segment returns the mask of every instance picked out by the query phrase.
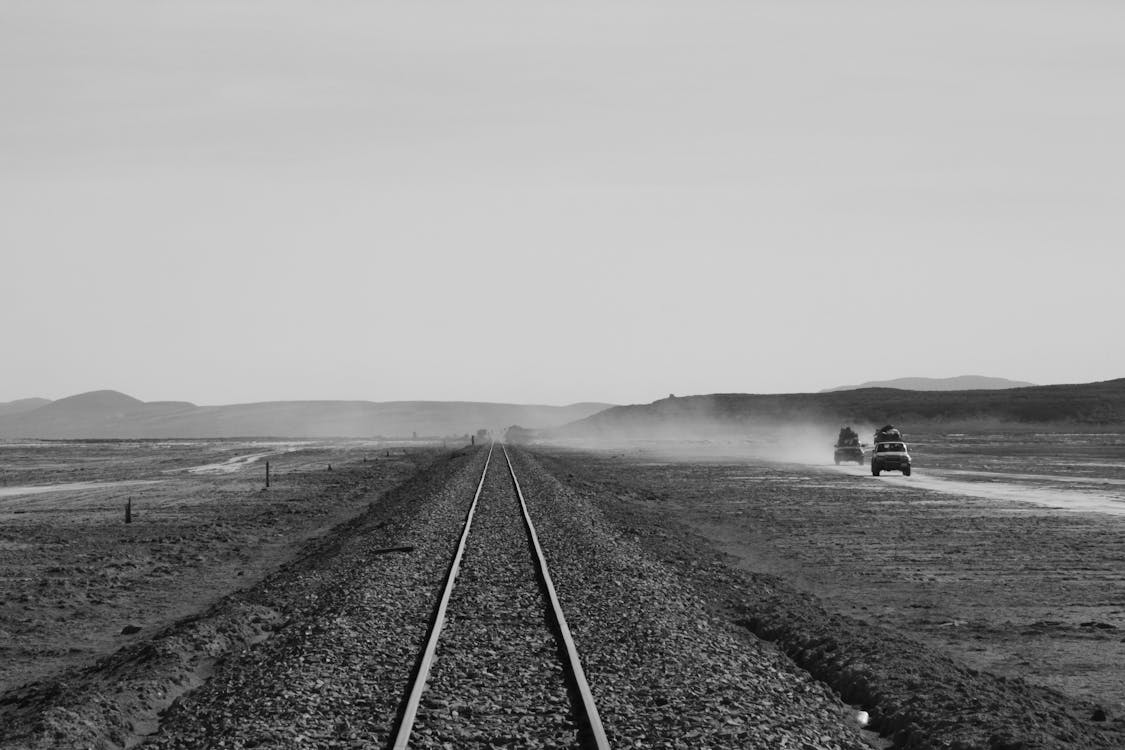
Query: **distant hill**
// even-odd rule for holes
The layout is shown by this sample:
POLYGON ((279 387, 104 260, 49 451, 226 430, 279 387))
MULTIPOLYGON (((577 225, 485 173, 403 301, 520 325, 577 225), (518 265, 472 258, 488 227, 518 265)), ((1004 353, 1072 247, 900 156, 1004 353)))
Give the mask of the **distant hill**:
POLYGON ((144 402, 122 393, 111 390, 98 390, 72 396, 54 401, 43 407, 44 413, 85 412, 89 413, 101 411, 118 411, 134 409, 143 406, 144 402))
POLYGON ((0 438, 186 438, 264 436, 287 437, 400 437, 462 435, 482 428, 499 429, 515 424, 535 428, 547 428, 572 422, 607 408, 608 404, 586 403, 563 406, 526 405, 465 402, 280 401, 218 406, 200 406, 187 402, 145 402, 115 391, 96 391, 53 401, 19 413, 0 413, 0 438))
POLYGON ((16 414, 33 410, 50 403, 50 400, 42 398, 27 398, 8 402, 0 403, 0 416, 8 414, 16 414))
POLYGON ((546 437, 640 438, 735 434, 772 426, 802 424, 838 425, 843 424, 878 425, 890 422, 909 429, 909 425, 974 423, 1100 425, 1125 425, 1125 378, 1088 384, 1040 386, 999 390, 915 391, 886 388, 870 388, 811 394, 719 394, 666 398, 650 404, 614 407, 562 427, 547 431, 546 437))
POLYGON ((871 381, 856 385, 846 385, 822 390, 821 393, 877 387, 924 391, 995 390, 1024 387, 1033 387, 1034 383, 1010 380, 1003 378, 969 375, 944 378, 907 377, 883 381, 871 381))

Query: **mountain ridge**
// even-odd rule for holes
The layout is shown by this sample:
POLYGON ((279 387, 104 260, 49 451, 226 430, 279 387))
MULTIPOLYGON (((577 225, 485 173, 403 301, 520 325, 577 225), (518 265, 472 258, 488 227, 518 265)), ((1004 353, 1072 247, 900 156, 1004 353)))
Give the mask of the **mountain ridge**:
POLYGON ((8 402, 0 402, 0 416, 7 414, 16 414, 36 409, 47 404, 51 403, 51 400, 43 398, 34 397, 30 398, 19 399, 8 402))
POLYGON ((1038 386, 997 390, 935 391, 912 391, 889 388, 871 388, 810 394, 715 394, 666 398, 647 404, 612 407, 562 427, 544 431, 543 437, 634 439, 739 434, 780 425, 807 424, 831 425, 850 424, 996 424, 1116 426, 1125 425, 1125 378, 1085 384, 1038 386))
POLYGON ((306 401, 273 401, 213 406, 174 401, 144 402, 117 391, 102 390, 78 394, 15 413, 0 412, 0 438, 188 438, 269 436, 282 437, 397 437, 461 435, 481 429, 500 429, 516 424, 545 428, 566 424, 612 405, 588 402, 563 406, 531 405, 480 402, 412 401, 383 402, 314 400, 306 401))
POLYGON ((945 378, 919 377, 905 377, 881 381, 870 381, 856 385, 845 385, 821 390, 820 393, 825 393, 878 387, 925 391, 932 390, 995 390, 1037 386, 1030 382, 1012 380, 1005 378, 975 375, 962 375, 945 378))

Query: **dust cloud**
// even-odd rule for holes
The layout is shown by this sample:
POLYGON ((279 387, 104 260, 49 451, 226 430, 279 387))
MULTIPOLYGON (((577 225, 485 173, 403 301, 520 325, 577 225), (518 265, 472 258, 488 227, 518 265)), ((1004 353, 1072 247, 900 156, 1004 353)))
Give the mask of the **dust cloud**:
POLYGON ((728 423, 692 421, 664 423, 639 433, 636 429, 612 430, 603 429, 592 435, 559 434, 550 432, 530 436, 529 442, 549 444, 573 449, 652 456, 667 460, 704 461, 751 460, 819 466, 832 462, 833 450, 839 431, 845 424, 853 428, 868 448, 875 429, 875 425, 858 422, 764 422, 734 425, 728 423))
MULTIPOLYGON (((970 471, 956 468, 916 467, 911 477, 890 472, 876 480, 865 465, 847 464, 833 465, 833 447, 840 428, 846 424, 858 433, 868 451, 877 425, 859 421, 841 423, 820 421, 739 424, 694 420, 677 422, 664 421, 641 432, 634 424, 618 430, 599 429, 596 435, 568 435, 536 434, 530 442, 580 450, 614 453, 643 461, 724 462, 765 462, 807 466, 812 470, 850 476, 860 482, 878 482, 880 487, 923 490, 1011 506, 1014 502, 1030 510, 1036 506, 1060 511, 1091 512, 1125 515, 1125 481, 1105 477, 1087 478, 1055 474, 970 471)), ((904 441, 910 445, 909 432, 904 441)))

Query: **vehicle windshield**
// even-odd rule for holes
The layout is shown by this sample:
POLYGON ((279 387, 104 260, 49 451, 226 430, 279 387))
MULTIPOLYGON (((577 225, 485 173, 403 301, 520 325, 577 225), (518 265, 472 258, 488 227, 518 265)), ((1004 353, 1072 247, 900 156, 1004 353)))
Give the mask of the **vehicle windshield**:
POLYGON ((877 446, 877 452, 905 452, 905 445, 901 443, 882 443, 877 446))

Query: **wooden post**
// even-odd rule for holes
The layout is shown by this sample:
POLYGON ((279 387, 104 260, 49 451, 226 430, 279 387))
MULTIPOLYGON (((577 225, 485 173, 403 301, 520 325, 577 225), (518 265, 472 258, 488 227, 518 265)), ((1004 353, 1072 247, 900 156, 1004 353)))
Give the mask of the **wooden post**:
POLYGON ((132 520, 132 514, 131 510, 132 500, 130 496, 127 501, 125 512, 125 524, 131 524, 132 520))
POLYGON ((269 461, 266 461, 265 466, 265 487, 268 488, 270 487, 270 465, 269 461))

